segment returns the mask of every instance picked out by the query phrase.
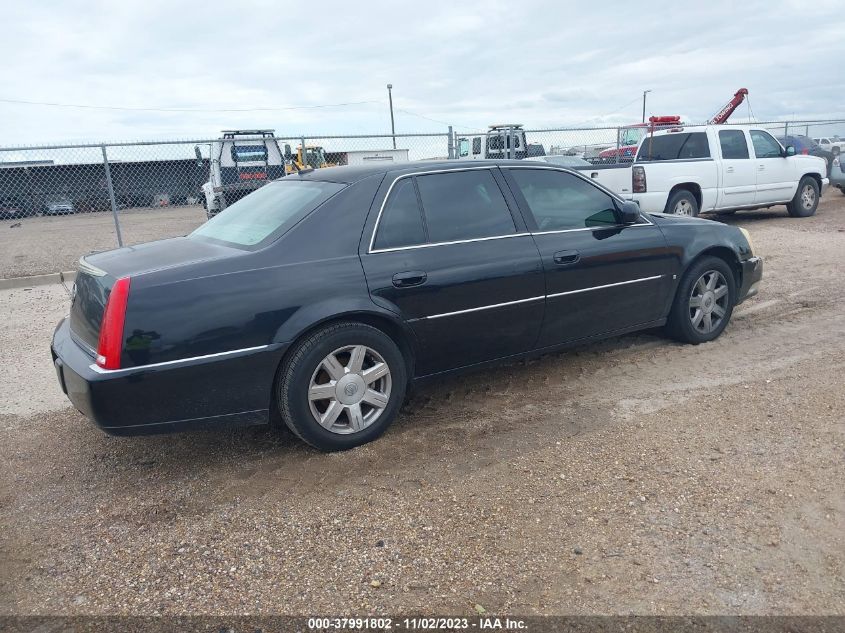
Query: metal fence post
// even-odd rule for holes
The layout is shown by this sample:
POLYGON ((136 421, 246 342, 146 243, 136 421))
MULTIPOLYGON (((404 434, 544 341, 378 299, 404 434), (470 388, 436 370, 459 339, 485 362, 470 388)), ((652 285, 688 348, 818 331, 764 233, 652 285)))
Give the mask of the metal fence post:
POLYGON ((309 167, 307 158, 307 154, 305 142, 305 138, 303 135, 300 140, 301 142, 301 152, 300 156, 302 164, 302 169, 308 169, 309 167))
POLYGON ((448 159, 455 159, 455 149, 454 144, 453 129, 451 125, 448 128, 448 159))
POLYGON ((619 163, 620 155, 619 157, 620 152, 621 142, 621 128, 617 126, 616 131, 616 142, 615 163, 619 163))
POLYGON ((789 136, 789 123, 787 120, 785 123, 785 127, 784 136, 789 136))
POLYGON ((118 244, 118 247, 123 247, 123 243, 117 210, 117 206, 114 191, 107 154, 106 145, 101 145, 107 187, 114 219, 118 244))

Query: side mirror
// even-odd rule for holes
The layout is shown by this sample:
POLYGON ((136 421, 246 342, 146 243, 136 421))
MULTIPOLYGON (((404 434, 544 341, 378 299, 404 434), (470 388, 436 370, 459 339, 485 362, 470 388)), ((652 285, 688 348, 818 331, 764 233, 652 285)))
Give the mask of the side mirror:
POLYGON ((198 166, 202 166, 203 162, 203 157, 199 146, 197 144, 195 147, 195 153, 198 166))
POLYGON ((624 201, 619 210, 620 214, 620 218, 623 224, 635 224, 639 219, 641 214, 639 205, 635 202, 631 201, 624 201))
POLYGON ((289 144, 285 144, 284 149, 284 156, 286 160, 290 161, 292 158, 292 150, 290 145, 289 144))
POLYGON ((791 145, 786 147, 784 155, 786 157, 788 157, 796 155, 796 151, 794 146, 791 145))

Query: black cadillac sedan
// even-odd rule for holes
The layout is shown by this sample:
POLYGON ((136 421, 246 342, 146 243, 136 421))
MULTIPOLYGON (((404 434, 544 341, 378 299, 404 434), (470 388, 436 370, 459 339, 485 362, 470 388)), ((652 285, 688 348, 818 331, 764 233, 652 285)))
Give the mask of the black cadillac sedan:
POLYGON ((443 161, 384 166, 325 168, 279 179, 234 204, 189 235, 81 258, 70 314, 55 330, 51 350, 61 387, 81 412, 110 434, 128 435, 237 424, 282 422, 307 443, 324 450, 346 449, 376 439, 392 422, 412 381, 664 324, 672 337, 694 344, 714 339, 726 328, 735 305, 756 293, 763 269, 745 230, 702 219, 646 214, 575 172, 548 164, 510 161, 460 163, 443 161))

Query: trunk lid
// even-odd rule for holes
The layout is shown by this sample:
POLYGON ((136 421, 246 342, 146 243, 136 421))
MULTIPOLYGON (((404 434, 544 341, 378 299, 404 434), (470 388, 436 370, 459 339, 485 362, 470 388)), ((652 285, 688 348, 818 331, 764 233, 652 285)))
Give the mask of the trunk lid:
POLYGON ((72 296, 70 315, 70 330, 75 341, 95 358, 105 306, 114 283, 121 277, 130 277, 150 272, 245 253, 240 250, 197 240, 180 237, 88 255, 81 258, 72 296))

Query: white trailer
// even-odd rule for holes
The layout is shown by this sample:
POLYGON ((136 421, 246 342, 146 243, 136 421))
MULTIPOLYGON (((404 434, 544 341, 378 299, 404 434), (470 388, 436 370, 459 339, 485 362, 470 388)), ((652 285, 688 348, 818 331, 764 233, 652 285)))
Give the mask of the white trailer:
POLYGON ((326 159, 329 165, 338 165, 336 166, 348 165, 352 166, 359 165, 409 162, 409 150, 405 149, 384 149, 380 150, 364 150, 342 151, 337 152, 331 151, 326 151, 326 159))

